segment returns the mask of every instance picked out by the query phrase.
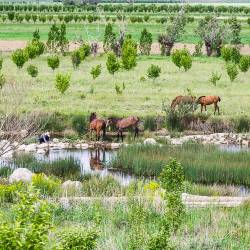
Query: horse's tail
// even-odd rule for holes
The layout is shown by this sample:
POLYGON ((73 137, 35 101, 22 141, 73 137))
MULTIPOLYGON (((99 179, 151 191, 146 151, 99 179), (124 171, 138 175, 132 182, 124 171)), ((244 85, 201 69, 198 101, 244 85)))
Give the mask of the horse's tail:
POLYGON ((220 103, 221 99, 218 95, 218 100, 220 103))
POLYGON ((200 103, 200 99, 206 96, 201 96, 197 99, 196 103, 200 104, 198 103, 200 103))

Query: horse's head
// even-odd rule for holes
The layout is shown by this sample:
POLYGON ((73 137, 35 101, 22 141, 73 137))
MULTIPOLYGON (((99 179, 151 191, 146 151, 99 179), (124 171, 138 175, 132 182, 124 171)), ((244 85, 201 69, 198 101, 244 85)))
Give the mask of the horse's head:
POLYGON ((106 127, 108 127, 115 123, 115 118, 111 117, 109 117, 106 122, 106 127))
POLYGON ((96 120, 96 116, 97 118, 96 112, 92 112, 90 116, 89 121, 92 122, 95 118, 96 120))

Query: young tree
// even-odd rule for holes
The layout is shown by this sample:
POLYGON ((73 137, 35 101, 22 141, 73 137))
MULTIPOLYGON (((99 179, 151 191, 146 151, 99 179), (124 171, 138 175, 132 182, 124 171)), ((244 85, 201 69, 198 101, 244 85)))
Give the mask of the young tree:
POLYGON ((165 34, 161 34, 158 39, 159 44, 160 42, 161 50, 161 54, 164 55, 169 56, 174 45, 180 38, 182 33, 183 33, 186 22, 185 14, 185 10, 183 7, 179 13, 178 13, 174 19, 173 23, 167 25, 166 32, 165 34))
POLYGON ((71 58, 74 69, 78 68, 81 62, 81 57, 80 52, 79 50, 75 50, 74 52, 73 50, 73 54, 72 52, 71 58))
POLYGON ((48 34, 47 46, 50 51, 55 52, 59 51, 63 54, 68 50, 69 42, 67 38, 66 37, 66 28, 65 24, 60 24, 62 25, 58 26, 55 24, 53 24, 48 34))
POLYGON ((101 64, 98 64, 100 65, 94 66, 91 68, 91 72, 90 72, 94 80, 101 74, 101 64))
POLYGON ((172 60, 175 65, 179 68, 183 67, 185 71, 186 71, 191 68, 192 64, 192 58, 188 50, 186 49, 179 49, 181 50, 176 49, 172 54, 172 60))
POLYGON ((60 61, 58 56, 56 55, 52 56, 54 55, 50 56, 47 58, 47 62, 49 67, 52 68, 53 71, 57 68, 59 67, 60 61))
POLYGON ((151 64, 151 65, 147 70, 147 76, 152 79, 154 80, 159 77, 161 72, 161 68, 157 65, 151 64))
POLYGON ((105 28, 104 34, 103 47, 103 48, 106 53, 112 50, 113 47, 115 42, 116 36, 114 32, 113 33, 113 29, 112 24, 108 23, 105 28))
POLYGON ((232 63, 228 63, 226 67, 227 73, 232 83, 237 77, 239 72, 238 73, 237 65, 232 63))
POLYGON ((24 63, 28 61, 28 56, 25 50, 21 49, 19 49, 15 50, 12 54, 12 60, 16 65, 19 69, 23 67, 24 63))
POLYGON ((108 70, 110 74, 114 75, 114 73, 118 71, 120 67, 120 64, 115 54, 113 53, 115 52, 109 52, 107 58, 106 67, 107 65, 107 70, 108 70))
POLYGON ((121 56, 123 67, 127 70, 129 70, 136 66, 137 48, 137 43, 131 38, 126 38, 123 44, 122 49, 122 56, 121 56))
POLYGON ((150 55, 151 48, 152 42, 153 41, 152 38, 152 33, 148 32, 146 28, 145 27, 141 33, 140 42, 140 43, 139 47, 141 52, 141 54, 146 55, 150 55))
POLYGON ((70 84, 70 78, 71 78, 70 74, 64 74, 58 73, 56 76, 56 80, 55 85, 56 89, 62 94, 64 94, 67 89, 69 88, 70 84))
POLYGON ((229 29, 226 27, 220 24, 218 19, 215 17, 208 17, 201 20, 200 21, 197 29, 196 32, 199 36, 204 42, 206 48, 207 56, 211 56, 213 52, 214 50, 219 57, 220 57, 222 44, 226 41, 229 36, 229 29))
POLYGON ((250 56, 242 56, 239 63, 239 67, 242 72, 247 72, 249 70, 250 66, 250 56))
POLYGON ((240 31, 241 33, 241 25, 239 21, 238 21, 236 17, 233 17, 233 18, 229 20, 231 34, 230 39, 230 43, 234 45, 238 45, 241 44, 240 31))

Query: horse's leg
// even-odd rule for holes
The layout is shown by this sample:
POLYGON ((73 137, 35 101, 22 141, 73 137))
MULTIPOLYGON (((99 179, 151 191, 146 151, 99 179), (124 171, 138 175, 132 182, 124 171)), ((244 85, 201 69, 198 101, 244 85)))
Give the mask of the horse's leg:
POLYGON ((138 127, 135 127, 135 129, 134 140, 137 136, 138 138, 139 131, 138 127))
POLYGON ((123 134, 121 129, 121 133, 122 143, 123 141, 123 134))

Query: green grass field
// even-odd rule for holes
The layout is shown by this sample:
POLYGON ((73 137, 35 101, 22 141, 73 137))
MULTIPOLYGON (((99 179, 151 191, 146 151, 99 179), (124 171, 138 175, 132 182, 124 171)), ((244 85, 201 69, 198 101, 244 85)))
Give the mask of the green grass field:
MULTIPOLYGON (((32 39, 32 34, 35 29, 39 29, 42 40, 46 41, 47 39, 49 29, 52 24, 30 23, 0 23, 0 40, 21 40, 28 41, 32 39)), ((80 37, 85 40, 95 40, 102 41, 104 36, 105 23, 96 23, 88 24, 84 25, 79 23, 71 23, 67 25, 67 36, 69 40, 76 40, 80 38, 80 37)), ((128 23, 127 28, 127 32, 132 34, 134 39, 139 40, 141 31, 146 27, 153 35, 153 40, 157 41, 159 34, 164 33, 166 25, 153 22, 148 23, 140 23, 134 24, 128 23)), ((198 25, 197 20, 193 23, 189 23, 186 25, 185 32, 181 38, 180 42, 191 43, 196 43, 199 41, 199 37, 195 34, 195 30, 198 25)), ((250 26, 245 22, 247 21, 242 21, 241 39, 243 44, 250 44, 250 26)), ((114 24, 114 29, 117 33, 119 28, 118 24, 114 24)))
MULTIPOLYGON (((46 112, 59 112, 64 114, 87 113, 95 111, 100 115, 108 115, 115 114, 120 116, 130 114, 142 116, 150 115, 158 115, 162 114, 162 102, 170 103, 173 98, 178 95, 186 93, 188 87, 195 96, 208 95, 219 95, 222 100, 219 104, 222 116, 232 118, 242 115, 250 115, 250 72, 244 73, 240 73, 238 77, 234 82, 230 82, 225 69, 225 62, 218 58, 209 58, 205 57, 195 58, 191 70, 185 72, 179 69, 173 64, 169 58, 160 56, 138 57, 137 66, 130 71, 121 70, 113 76, 109 74, 106 68, 106 56, 89 57, 83 62, 77 70, 73 69, 70 56, 62 57, 60 67, 54 73, 47 65, 47 54, 26 63, 23 68, 19 70, 11 60, 11 53, 3 54, 4 61, 2 71, 8 83, 15 82, 23 88, 27 90, 27 96, 23 101, 19 111, 31 111, 36 109, 46 112), (71 73, 71 86, 63 96, 55 88, 55 77, 58 72, 71 73), (160 77, 154 81, 147 78, 147 68, 152 64, 156 64, 160 66, 162 70, 160 77), (39 72, 37 79, 32 79, 25 70, 30 63, 38 66, 39 72), (94 81, 90 74, 91 67, 95 66, 98 64, 102 64, 102 74, 94 81), (215 87, 208 81, 213 71, 222 74, 221 79, 215 87), (122 94, 116 94, 115 87, 117 83, 121 88, 124 82, 125 88, 122 94), (145 77, 145 81, 140 81, 140 77, 145 77)), ((213 114, 213 106, 208 106, 208 113, 213 114)))

